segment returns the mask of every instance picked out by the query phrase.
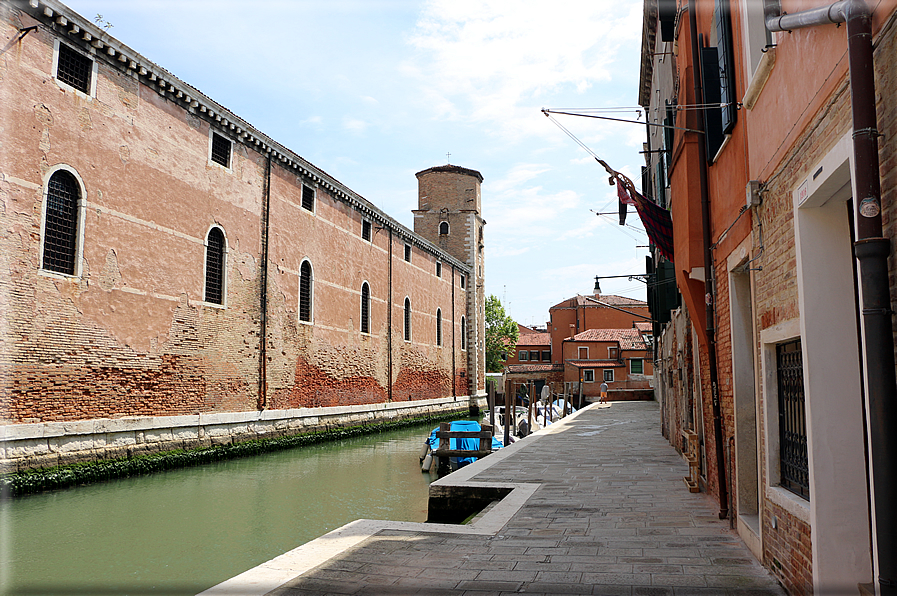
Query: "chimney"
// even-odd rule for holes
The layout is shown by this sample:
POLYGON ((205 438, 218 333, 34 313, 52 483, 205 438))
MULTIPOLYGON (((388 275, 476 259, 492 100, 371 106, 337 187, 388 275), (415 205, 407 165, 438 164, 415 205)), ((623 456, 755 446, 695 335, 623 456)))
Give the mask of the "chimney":
POLYGON ((599 278, 597 275, 595 278, 595 283, 593 293, 596 298, 600 296, 601 292, 600 287, 599 278))
POLYGON ((575 326, 574 324, 570 324, 569 327, 570 328, 569 337, 571 340, 575 335, 575 326))

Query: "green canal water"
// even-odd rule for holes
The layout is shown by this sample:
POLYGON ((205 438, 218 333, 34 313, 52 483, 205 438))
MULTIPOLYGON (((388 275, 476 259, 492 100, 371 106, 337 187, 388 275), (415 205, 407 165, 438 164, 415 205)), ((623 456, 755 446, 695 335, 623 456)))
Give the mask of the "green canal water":
POLYGON ((424 522, 427 512, 427 487, 432 478, 420 472, 418 455, 429 426, 423 426, 202 466, 35 495, 0 503, 0 593, 7 595, 91 595, 194 594, 359 518, 424 522))

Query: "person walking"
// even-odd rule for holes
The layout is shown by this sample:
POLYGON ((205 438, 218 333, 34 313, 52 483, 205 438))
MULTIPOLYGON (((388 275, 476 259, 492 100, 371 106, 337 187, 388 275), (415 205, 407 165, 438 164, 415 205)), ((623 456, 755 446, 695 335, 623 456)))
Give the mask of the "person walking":
POLYGON ((606 381, 603 381, 600 387, 600 398, 599 403, 606 403, 607 399, 608 391, 608 386, 606 381))

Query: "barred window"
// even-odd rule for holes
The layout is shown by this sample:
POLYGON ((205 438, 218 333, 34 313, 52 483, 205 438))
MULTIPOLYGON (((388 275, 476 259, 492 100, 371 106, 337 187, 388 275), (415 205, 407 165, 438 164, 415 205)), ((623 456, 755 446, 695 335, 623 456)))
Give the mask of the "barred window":
POLYGON ((404 247, 404 259, 407 263, 411 261, 411 257, 412 251, 411 245, 407 244, 404 247))
POLYGON ((42 269, 70 275, 75 275, 76 267, 78 226, 78 204, 81 197, 79 183, 72 174, 64 170, 57 170, 48 181, 45 219, 42 269))
POLYGON ((368 282, 363 282, 361 290, 361 333, 370 333, 370 290, 368 282))
POLYGON ((93 66, 93 61, 64 44, 60 43, 59 48, 56 73, 56 78, 62 82, 85 94, 89 95, 91 90, 91 78, 93 66))
POLYGON ((315 191, 312 187, 303 184, 302 193, 302 198, 301 205, 303 209, 313 212, 315 204, 315 191))
POLYGON ((231 141, 219 134, 212 132, 211 155, 211 160, 216 163, 229 169, 231 161, 231 153, 232 145, 231 141))
POLYGON ((310 262, 306 260, 302 264, 300 270, 299 305, 299 320, 305 322, 312 322, 313 275, 312 268, 310 262))
POLYGON ((780 451, 780 485, 809 501, 809 482, 807 438, 803 381, 802 348, 801 339, 776 345, 780 451))
POLYGON ((213 227, 208 234, 206 245, 206 266, 204 302, 223 305, 225 262, 225 240, 223 232, 219 227, 213 227))
POLYGON ((436 316, 436 342, 437 346, 442 346, 442 314, 441 309, 437 309, 436 316))
POLYGON ((367 220, 362 220, 362 239, 366 241, 371 241, 372 233, 372 226, 371 222, 367 220))
POLYGON ((442 235, 448 235, 449 233, 449 226, 448 222, 444 221, 440 223, 439 228, 439 234, 442 235))
POLYGON ((404 340, 411 342, 411 304, 410 299, 406 297, 404 303, 404 340))

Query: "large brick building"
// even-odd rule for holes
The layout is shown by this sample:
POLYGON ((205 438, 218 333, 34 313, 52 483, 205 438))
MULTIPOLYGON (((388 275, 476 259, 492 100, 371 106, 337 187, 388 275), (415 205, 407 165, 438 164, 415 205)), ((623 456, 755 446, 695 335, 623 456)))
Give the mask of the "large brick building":
POLYGON ((390 404, 419 403, 418 413, 484 395, 483 307, 484 244, 479 171, 445 165, 418 172, 421 200, 413 232, 337 180, 57 1, 0 2, 0 32, 4 46, 0 63, 0 198, 3 202, 0 283, 3 328, 1 349, 4 458, 26 467, 103 456, 109 449, 135 448, 159 434, 168 448, 180 436, 187 444, 231 424, 241 436, 279 432, 307 413, 340 406, 356 420, 398 410, 390 404), (67 436, 53 444, 45 436, 67 436))
POLYGON ((897 89, 897 11, 894 2, 806 2, 802 0, 645 0, 639 102, 649 113, 648 162, 641 182, 645 194, 672 211, 675 251, 672 263, 656 256, 664 270, 673 269, 682 300, 658 338, 657 389, 662 401, 663 430, 673 445, 683 448, 683 431, 698 434, 702 489, 716 495, 721 510, 758 557, 792 594, 892 593, 897 581, 897 517, 892 513, 897 457, 890 437, 897 422, 892 303, 897 292, 893 263, 895 196, 894 157, 897 152, 897 109, 892 99, 897 89))

